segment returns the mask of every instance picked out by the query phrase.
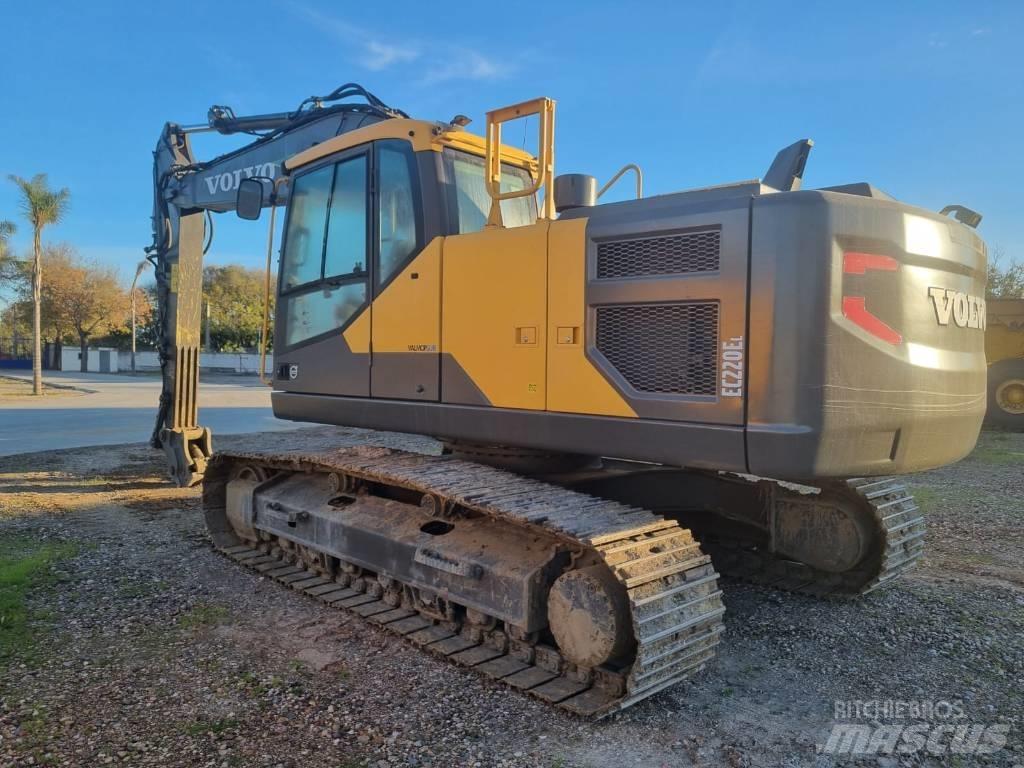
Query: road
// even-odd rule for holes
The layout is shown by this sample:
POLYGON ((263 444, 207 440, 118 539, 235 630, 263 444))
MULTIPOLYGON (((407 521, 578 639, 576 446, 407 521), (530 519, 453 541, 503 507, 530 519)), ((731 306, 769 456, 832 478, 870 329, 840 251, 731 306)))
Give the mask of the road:
MULTIPOLYGON (((0 398, 0 455, 98 445, 112 445, 147 441, 152 433, 161 383, 157 376, 135 376, 115 374, 46 372, 44 381, 89 391, 76 394, 41 397, 0 398)), ((274 418, 271 409, 270 392, 256 377, 214 375, 203 377, 199 400, 199 418, 201 424, 213 429, 215 444, 217 434, 243 433, 293 429, 302 425, 274 418)), ((3 370, 0 375, 30 379, 30 372, 3 370)))

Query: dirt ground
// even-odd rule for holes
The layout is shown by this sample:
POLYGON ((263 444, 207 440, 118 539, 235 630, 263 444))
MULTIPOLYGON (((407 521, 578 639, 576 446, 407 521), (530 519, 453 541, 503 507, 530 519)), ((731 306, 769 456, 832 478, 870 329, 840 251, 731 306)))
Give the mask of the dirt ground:
MULTIPOLYGON (((974 455, 957 465, 907 478, 929 518, 929 553, 920 567, 889 589, 855 602, 824 602, 725 580, 727 634, 718 659, 698 677, 599 723, 583 722, 430 656, 344 612, 332 610, 236 566, 212 550, 204 533, 198 491, 172 488, 162 478, 162 455, 140 444, 0 458, 0 765, 112 765, 397 768, 401 766, 639 766, 1022 765, 1024 754, 1024 435, 985 433, 974 455), (960 713, 953 723, 996 726, 1006 745, 974 756, 924 748, 889 754, 850 755, 827 748, 833 727, 856 702, 946 703, 960 713)), ((376 442, 430 451, 429 440, 354 430, 319 429, 219 440, 220 447, 246 442, 376 442)), ((892 723, 894 716, 873 711, 858 717, 872 728, 892 723)))

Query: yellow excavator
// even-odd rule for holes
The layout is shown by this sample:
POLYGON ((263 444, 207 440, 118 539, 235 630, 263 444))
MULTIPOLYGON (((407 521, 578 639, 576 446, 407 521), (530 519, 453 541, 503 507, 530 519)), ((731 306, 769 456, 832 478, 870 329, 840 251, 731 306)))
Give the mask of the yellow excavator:
POLYGON ((692 675, 711 661, 724 629, 719 574, 813 595, 851 597, 879 588, 912 566, 923 552, 924 520, 897 475, 955 462, 973 449, 985 410, 984 300, 986 247, 974 231, 981 216, 959 204, 937 213, 901 203, 867 183, 801 190, 809 139, 779 151, 764 178, 643 198, 638 167, 636 199, 602 204, 598 180, 585 174, 554 175, 554 101, 544 98, 489 112, 483 138, 467 131, 463 115, 443 123, 413 119, 352 83, 287 112, 239 118, 229 107, 213 106, 205 124, 165 126, 155 153, 152 262, 156 265, 164 385, 154 443, 167 453, 171 477, 182 486, 202 481, 205 514, 213 544, 233 560, 329 605, 349 610, 431 652, 573 712, 594 717, 624 708, 692 675), (271 401, 278 418, 431 435, 443 449, 419 453, 375 446, 297 449, 217 453, 197 417, 202 258, 212 235, 210 212, 231 211, 254 220, 270 207, 267 296, 277 208, 286 209, 277 273, 271 401), (206 162, 193 157, 190 136, 199 131, 254 134, 251 144, 206 162), (502 145, 502 126, 530 116, 538 124, 537 155, 502 145))

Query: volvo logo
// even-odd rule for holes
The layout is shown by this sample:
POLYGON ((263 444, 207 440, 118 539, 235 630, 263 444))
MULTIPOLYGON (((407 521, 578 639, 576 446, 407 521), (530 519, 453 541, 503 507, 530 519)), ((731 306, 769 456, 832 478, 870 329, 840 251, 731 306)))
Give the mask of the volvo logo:
POLYGON ((268 162, 217 174, 204 178, 209 194, 214 195, 219 192, 226 193, 237 189, 242 178, 251 178, 255 176, 260 176, 270 178, 275 178, 277 174, 277 163, 268 162))
POLYGON ((986 304, 984 299, 966 293, 939 287, 929 287, 928 293, 933 305, 937 321, 940 326, 948 326, 951 321, 957 326, 963 328, 973 328, 982 330, 986 329, 986 304))

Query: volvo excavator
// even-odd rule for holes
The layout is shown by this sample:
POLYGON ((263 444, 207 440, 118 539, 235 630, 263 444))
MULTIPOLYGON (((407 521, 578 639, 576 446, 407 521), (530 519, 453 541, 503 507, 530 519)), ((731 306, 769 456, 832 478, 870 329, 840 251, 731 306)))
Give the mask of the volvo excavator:
POLYGON ((924 551, 925 520, 898 476, 955 462, 973 449, 985 410, 984 297, 987 249, 975 231, 981 216, 959 204, 934 212, 899 202, 866 182, 801 190, 809 139, 782 149, 763 178, 643 198, 637 167, 637 199, 604 203, 594 176, 554 174, 554 101, 544 98, 488 112, 484 137, 470 133, 462 115, 444 123, 413 119, 352 83, 286 112, 239 118, 229 107, 212 107, 206 124, 166 124, 155 153, 152 259, 157 277, 163 386, 153 443, 166 452, 171 477, 182 486, 203 482, 204 513, 213 545, 236 562, 329 605, 350 611, 434 653, 579 715, 598 717, 621 710, 693 675, 713 658, 724 628, 719 574, 821 597, 853 597, 876 590, 910 568, 924 551), (197 420, 203 252, 209 247, 211 213, 229 211, 254 220, 269 207, 268 295, 276 209, 285 209, 273 324, 272 404, 279 419, 435 436, 444 450, 418 452, 379 446, 285 449, 214 453, 210 433, 197 420), (200 131, 254 135, 250 144, 211 160, 194 157, 191 136, 200 131), (538 127, 536 155, 501 143, 502 125, 529 117, 538 127))

